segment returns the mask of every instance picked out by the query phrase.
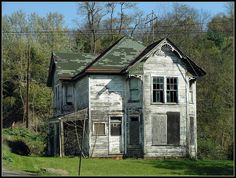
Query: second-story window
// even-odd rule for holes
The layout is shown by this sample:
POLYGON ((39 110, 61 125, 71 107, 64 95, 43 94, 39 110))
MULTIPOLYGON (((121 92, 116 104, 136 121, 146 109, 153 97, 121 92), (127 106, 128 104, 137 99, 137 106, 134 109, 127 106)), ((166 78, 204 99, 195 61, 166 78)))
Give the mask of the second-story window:
POLYGON ((139 80, 135 78, 131 78, 129 81, 130 93, 130 101, 138 101, 140 97, 139 88, 139 80))
POLYGON ((152 78, 152 102, 155 103, 178 103, 178 78, 176 77, 160 77, 155 76, 153 77, 152 78))
POLYGON ((72 87, 70 86, 66 86, 65 88, 65 92, 66 104, 71 105, 72 103, 72 87))
POLYGON ((168 77, 167 80, 167 88, 166 92, 167 98, 167 102, 173 103, 177 103, 178 102, 177 99, 177 78, 175 77, 168 77))
POLYGON ((153 102, 159 102, 163 103, 164 101, 164 77, 153 77, 153 102))

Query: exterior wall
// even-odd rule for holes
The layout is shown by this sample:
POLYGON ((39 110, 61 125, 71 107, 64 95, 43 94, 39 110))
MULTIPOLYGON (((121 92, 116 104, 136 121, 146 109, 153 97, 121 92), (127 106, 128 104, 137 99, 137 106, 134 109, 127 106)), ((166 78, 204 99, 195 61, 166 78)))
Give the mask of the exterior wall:
POLYGON ((61 114, 62 98, 63 96, 62 83, 58 78, 57 73, 55 72, 53 77, 53 81, 52 83, 53 89, 52 87, 53 91, 53 116, 56 117, 61 114), (57 99, 56 94, 56 90, 59 90, 58 93, 59 93, 59 97, 57 99))
MULTIPOLYGON (((149 57, 144 64, 144 77, 143 81, 144 93, 144 157, 157 157, 180 156, 186 156, 186 152, 188 151, 188 143, 189 139, 188 137, 189 129, 188 122, 189 113, 188 94, 189 90, 188 83, 189 78, 186 73, 186 71, 177 56, 172 53, 167 54, 157 48, 157 52, 149 57), (161 115, 167 116, 166 115, 167 112, 180 112, 180 146, 164 145, 156 146, 152 145, 152 116, 161 115), (160 104, 152 103, 152 76, 174 77, 178 77, 178 104, 173 104, 162 103, 160 104)), ((195 113, 195 109, 196 101, 192 106, 192 112, 195 113)))
POLYGON ((87 76, 85 77, 80 80, 76 82, 74 91, 75 105, 76 110, 78 110, 86 108, 89 106, 89 89, 88 91, 89 81, 87 76))
POLYGON ((90 157, 106 157, 113 153, 110 151, 117 145, 119 140, 117 138, 117 142, 111 138, 109 128, 110 116, 122 116, 122 132, 120 150, 122 154, 124 151, 124 142, 123 138, 124 130, 124 122, 125 118, 124 115, 124 111, 125 105, 124 107, 125 84, 124 80, 122 76, 112 75, 89 75, 89 88, 90 94, 89 92, 90 108, 90 122, 91 120, 90 127, 90 157), (94 122, 100 122, 105 123, 105 135, 101 136, 94 135, 93 126, 94 122))

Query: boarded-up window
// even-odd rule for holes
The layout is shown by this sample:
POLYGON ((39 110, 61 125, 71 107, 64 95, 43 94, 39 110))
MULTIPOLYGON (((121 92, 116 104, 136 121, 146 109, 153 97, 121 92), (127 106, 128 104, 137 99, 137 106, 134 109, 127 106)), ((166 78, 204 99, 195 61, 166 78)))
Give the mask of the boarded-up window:
POLYGON ((94 130, 93 134, 96 135, 102 135, 100 136, 105 135, 105 123, 94 123, 94 130))
POLYGON ((111 117, 110 122, 110 132, 111 136, 120 136, 121 134, 121 117, 111 117))
POLYGON ((139 143, 139 118, 134 116, 132 116, 130 117, 129 128, 129 144, 132 145, 138 145, 139 143))
POLYGON ((164 77, 153 77, 153 102, 162 102, 163 104, 164 100, 164 77))
POLYGON ((167 102, 173 103, 177 103, 178 102, 177 91, 177 78, 173 77, 168 77, 167 80, 167 84, 166 82, 167 86, 166 91, 167 98, 167 102))
POLYGON ((167 112, 167 144, 179 144, 180 140, 180 113, 178 112, 167 112))
POLYGON ((173 144, 178 145, 180 141, 180 113, 176 112, 167 112, 166 116, 165 114, 156 115, 152 116, 152 144, 155 145, 162 145, 173 144))
POLYGON ((138 101, 140 97, 139 86, 139 80, 135 78, 133 78, 129 80, 130 92, 130 100, 133 101, 138 101))
POLYGON ((153 145, 166 145, 167 143, 167 127, 166 120, 167 122, 166 115, 154 115, 156 116, 152 116, 152 139, 153 145))
POLYGON ((194 145, 194 117, 190 117, 190 145, 194 145))

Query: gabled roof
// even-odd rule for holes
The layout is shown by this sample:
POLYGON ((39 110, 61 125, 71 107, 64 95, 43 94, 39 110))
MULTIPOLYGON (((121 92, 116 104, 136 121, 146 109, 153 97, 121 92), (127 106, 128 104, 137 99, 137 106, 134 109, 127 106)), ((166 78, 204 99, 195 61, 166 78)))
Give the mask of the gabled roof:
POLYGON ((187 70, 189 72, 195 77, 197 78, 205 75, 207 73, 202 69, 195 63, 186 55, 178 48, 167 38, 164 38, 151 44, 146 47, 137 57, 137 58, 124 69, 123 70, 122 72, 126 72, 130 70, 129 69, 139 61, 145 57, 148 53, 163 41, 165 40, 167 42, 176 49, 174 50, 176 51, 172 51, 181 55, 180 58, 183 63, 184 63, 187 70))
POLYGON ((100 55, 96 57, 92 54, 78 53, 52 53, 51 61, 49 71, 49 75, 47 85, 50 86, 52 85, 53 72, 56 71, 60 79, 71 80, 75 80, 89 73, 106 73, 110 74, 112 73, 121 74, 129 72, 130 69, 144 58, 158 45, 164 40, 175 48, 173 52, 178 53, 182 62, 185 64, 186 68, 193 76, 197 78, 202 76, 206 74, 206 72, 194 63, 188 56, 184 55, 182 51, 175 46, 168 38, 164 38, 151 44, 146 47, 140 42, 133 39, 129 37, 123 37, 118 40, 112 45, 101 53, 100 55))
POLYGON ((56 70, 56 72, 60 79, 70 79, 74 76, 79 73, 94 60, 95 56, 91 54, 85 53, 69 53, 57 52, 53 52, 52 54, 50 66, 49 71, 49 75, 47 85, 50 86, 52 82, 53 74, 53 70, 56 70))
POLYGON ((133 61, 145 48, 145 46, 140 42, 133 39, 129 37, 122 37, 117 43, 104 53, 97 58, 99 59, 95 61, 87 70, 87 72, 106 72, 104 71, 111 72, 118 72, 118 73, 133 61))

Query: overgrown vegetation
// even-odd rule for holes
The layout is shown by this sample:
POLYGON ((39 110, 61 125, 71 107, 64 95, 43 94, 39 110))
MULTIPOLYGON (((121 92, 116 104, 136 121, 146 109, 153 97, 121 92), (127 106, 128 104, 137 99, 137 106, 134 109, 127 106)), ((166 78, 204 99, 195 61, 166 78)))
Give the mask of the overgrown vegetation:
POLYGON ((159 16, 152 26, 144 25, 147 21, 146 14, 142 13, 135 7, 135 3, 127 2, 111 2, 107 3, 91 2, 80 2, 78 8, 79 22, 81 22, 76 30, 72 32, 65 32, 66 28, 61 14, 55 13, 50 13, 45 17, 40 17, 37 13, 32 13, 28 18, 23 11, 16 12, 11 15, 3 16, 2 21, 2 34, 3 48, 2 52, 3 70, 3 127, 9 127, 14 121, 18 123, 25 121, 26 111, 26 76, 27 60, 30 55, 30 94, 29 101, 30 129, 40 133, 42 135, 46 136, 47 128, 47 122, 52 113, 52 94, 50 89, 46 85, 50 55, 51 51, 82 52, 86 52, 99 53, 123 35, 130 35, 146 44, 156 41, 164 37, 168 37, 185 53, 207 72, 207 75, 198 80, 197 87, 198 155, 199 158, 217 159, 233 159, 233 82, 234 78, 233 73, 233 43, 234 39, 233 32, 234 10, 232 3, 228 3, 227 9, 227 13, 218 14, 212 18, 205 12, 201 12, 189 6, 179 3, 174 4, 172 9, 161 16, 159 16), (129 14, 127 9, 134 10, 129 14), (25 32, 35 32, 33 33, 23 33, 25 32))
POLYGON ((46 146, 45 139, 42 135, 39 134, 29 130, 25 128, 11 128, 9 129, 3 129, 2 133, 3 139, 3 143, 7 145, 10 149, 11 152, 21 155, 44 155, 45 150, 46 146))

